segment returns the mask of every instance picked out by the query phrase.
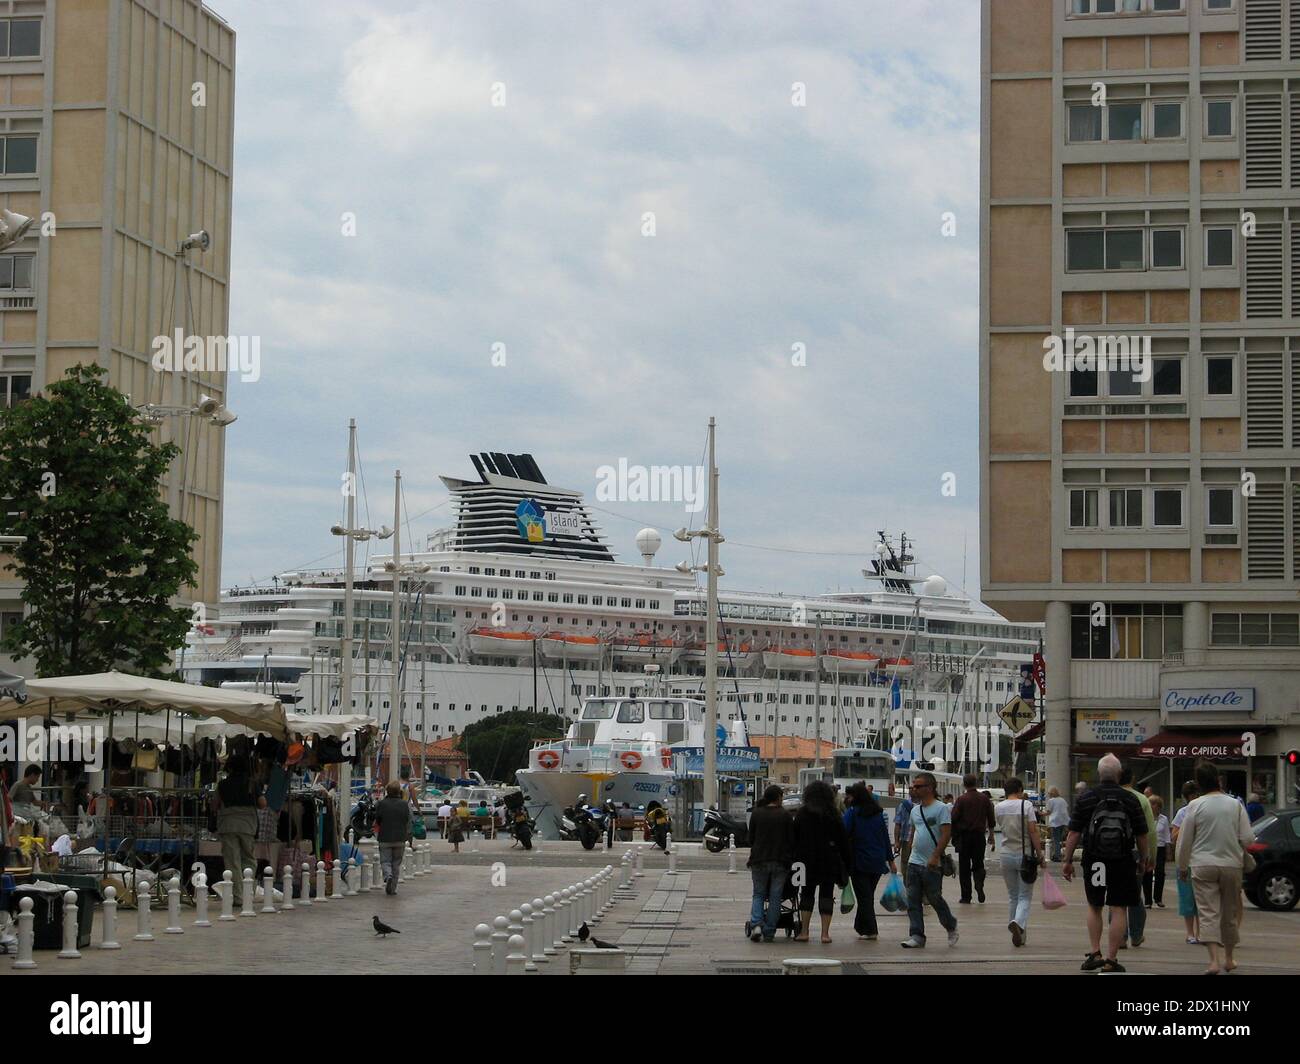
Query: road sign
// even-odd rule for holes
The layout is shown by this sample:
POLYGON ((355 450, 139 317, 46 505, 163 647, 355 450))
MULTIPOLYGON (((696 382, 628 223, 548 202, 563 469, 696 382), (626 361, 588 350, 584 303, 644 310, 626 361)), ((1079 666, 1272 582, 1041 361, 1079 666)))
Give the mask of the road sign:
POLYGON ((999 717, 1004 721, 1013 734, 1018 733, 1037 718, 1034 706, 1018 696, 1014 696, 998 713, 999 717))

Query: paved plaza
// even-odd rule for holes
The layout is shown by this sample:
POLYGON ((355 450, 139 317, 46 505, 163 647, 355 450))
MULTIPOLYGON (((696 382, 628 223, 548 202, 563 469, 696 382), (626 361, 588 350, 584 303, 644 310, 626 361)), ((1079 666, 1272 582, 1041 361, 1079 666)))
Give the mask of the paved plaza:
MULTIPOLYGON (((433 840, 433 871, 402 883, 396 897, 378 891, 278 914, 218 923, 219 905, 212 905, 213 927, 194 928, 194 909, 183 909, 184 935, 165 935, 166 913, 154 913, 155 942, 134 943, 136 913, 119 912, 119 951, 84 950, 80 960, 59 959, 55 951, 36 951, 37 970, 23 974, 9 971, 9 958, 0 959, 0 972, 13 977, 53 974, 321 973, 468 974, 474 926, 569 885, 609 863, 616 867, 629 845, 584 853, 575 843, 541 842, 529 854, 500 839, 467 843, 457 856, 441 840, 433 840), (403 933, 380 940, 370 926, 374 914, 403 933)), ((852 915, 834 917, 831 944, 793 942, 780 935, 774 944, 751 943, 742 936, 751 894, 744 851, 738 851, 737 875, 727 874, 728 858, 684 844, 673 876, 662 853, 647 848, 643 875, 593 932, 628 951, 631 974, 763 974, 780 972, 783 958, 810 957, 841 959, 848 974, 946 973, 951 974, 1077 974, 1086 948, 1082 889, 1055 876, 1069 900, 1066 908, 1048 913, 1035 898, 1027 947, 1013 950, 1007 931, 1006 891, 999 874, 988 877, 986 904, 956 905, 957 882, 945 881, 945 893, 959 919, 960 943, 953 949, 929 912, 930 945, 922 951, 904 951, 898 943, 907 937, 907 915, 879 912, 880 938, 873 942, 859 941, 852 931, 852 915)), ((1247 905, 1237 975, 1300 974, 1300 912, 1268 913, 1247 905)), ((1144 946, 1119 954, 1130 975, 1197 974, 1205 967, 1206 950, 1186 944, 1171 881, 1165 910, 1150 910, 1144 946)), ((568 951, 562 951, 538 974, 568 974, 568 951)), ((95 942, 101 936, 96 914, 95 942)))

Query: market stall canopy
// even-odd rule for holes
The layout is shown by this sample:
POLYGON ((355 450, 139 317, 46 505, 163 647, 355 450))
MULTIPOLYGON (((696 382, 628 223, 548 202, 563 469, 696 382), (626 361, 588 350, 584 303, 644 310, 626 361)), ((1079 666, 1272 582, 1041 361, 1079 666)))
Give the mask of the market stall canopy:
MULTIPOLYGON (((377 722, 365 714, 311 714, 288 712, 286 716, 286 725, 288 732, 306 735, 317 734, 341 739, 358 730, 369 728, 377 730, 377 722)), ((252 728, 219 720, 210 720, 199 723, 195 729, 195 735, 198 739, 269 733, 264 727, 252 728)))
POLYGON ((213 717, 282 739, 287 733, 284 705, 273 695, 230 690, 134 676, 118 672, 28 680, 26 684, 28 700, 23 704, 12 698, 0 699, 0 722, 25 717, 44 717, 90 709, 121 711, 128 708, 169 709, 205 717, 213 717))

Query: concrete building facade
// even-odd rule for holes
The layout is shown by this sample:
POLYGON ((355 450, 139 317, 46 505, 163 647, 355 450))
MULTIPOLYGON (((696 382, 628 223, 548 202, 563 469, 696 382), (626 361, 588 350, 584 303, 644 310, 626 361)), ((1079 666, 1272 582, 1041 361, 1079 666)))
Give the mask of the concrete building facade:
POLYGON ((1047 684, 1044 716, 1048 782, 1063 787, 1088 776, 1099 752, 1113 748, 1167 798, 1189 775, 1194 757, 1208 755, 1226 766, 1231 790, 1262 792, 1268 805, 1295 803, 1295 775, 1283 755, 1300 745, 1300 186, 1300 0, 982 0, 981 347, 980 351, 982 600, 1012 620, 1045 621, 1047 684), (1076 356, 1045 365, 1050 353, 1076 356))
MULTIPOLYGON (((76 363, 96 363, 106 368, 110 384, 129 394, 134 402, 190 407, 204 394, 225 402, 225 372, 161 373, 151 366, 154 338, 183 328, 187 335, 223 336, 227 333, 230 251, 235 35, 230 26, 198 0, 0 0, 0 205, 37 220, 24 240, 0 256, 0 404, 14 403, 54 382, 76 363), (182 240, 201 229, 211 235, 211 248, 177 255, 182 240)), ((205 603, 215 615, 219 595, 224 429, 197 415, 164 417, 155 438, 182 446, 169 486, 170 509, 201 534, 194 550, 200 573, 186 600, 205 603)), ((21 614, 20 589, 0 554, 0 626, 21 614)), ((21 664, 0 657, 0 668, 21 668, 21 664)))

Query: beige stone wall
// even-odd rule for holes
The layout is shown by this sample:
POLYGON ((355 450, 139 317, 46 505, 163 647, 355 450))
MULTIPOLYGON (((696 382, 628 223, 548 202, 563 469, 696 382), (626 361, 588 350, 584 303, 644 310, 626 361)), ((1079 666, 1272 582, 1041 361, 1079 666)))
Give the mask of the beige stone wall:
POLYGON ((994 334, 990 339, 989 372, 989 447, 992 454, 1041 454, 1051 451, 1051 379, 1042 367, 1044 334, 994 334))
POLYGON ((989 526, 990 580, 999 583, 1044 583, 1051 579, 1051 465, 1047 462, 1004 462, 992 462, 989 467, 989 488, 991 501, 989 526))
POLYGON ((991 194, 994 199, 1049 197, 1052 189, 1050 142, 1052 119, 1052 82, 1046 79, 993 81, 990 100, 991 156, 991 194))
POLYGON ((1039 0, 994 0, 991 11, 991 66, 994 73, 1028 73, 1052 70, 1052 6, 1039 0))
POLYGON ((990 320, 992 325, 1045 325, 1051 320, 1051 255, 1052 241, 1051 208, 1047 206, 1005 206, 990 209, 990 320))

